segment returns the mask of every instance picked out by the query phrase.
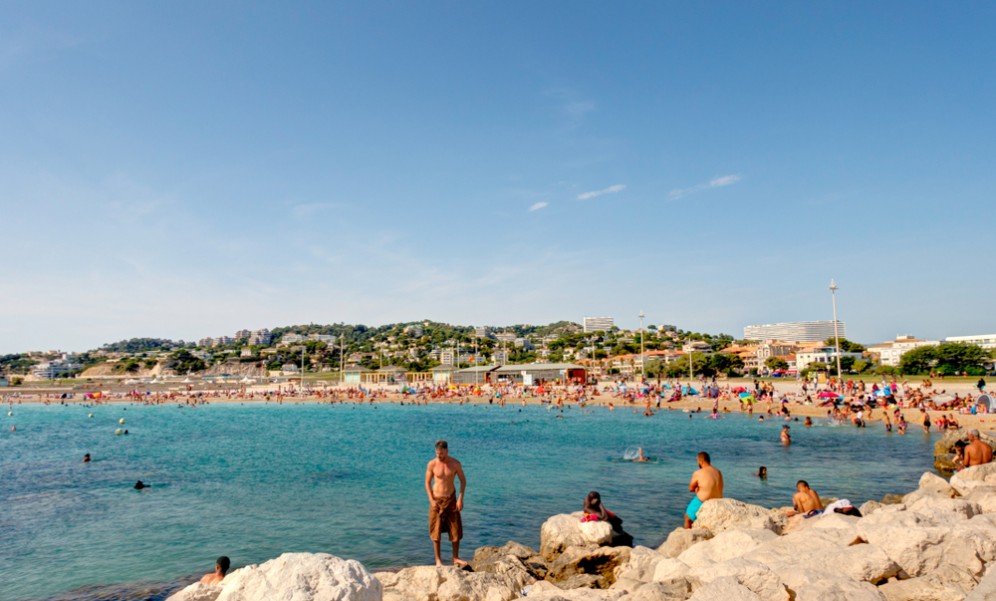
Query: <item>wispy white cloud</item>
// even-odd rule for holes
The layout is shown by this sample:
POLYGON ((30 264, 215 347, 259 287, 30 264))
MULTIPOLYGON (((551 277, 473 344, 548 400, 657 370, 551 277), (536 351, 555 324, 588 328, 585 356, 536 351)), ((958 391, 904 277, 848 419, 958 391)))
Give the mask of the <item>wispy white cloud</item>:
POLYGON ((616 184, 600 190, 584 192, 577 196, 577 200, 588 200, 607 194, 614 194, 623 191, 627 186, 623 184, 616 184))
POLYGON ((294 218, 301 219, 311 217, 318 213, 329 210, 341 208, 340 203, 326 202, 315 202, 311 203, 303 203, 292 206, 291 213, 294 218))
POLYGON ((672 199, 678 199, 688 195, 710 189, 732 185, 740 181, 741 177, 738 175, 725 175, 713 179, 706 183, 700 184, 685 188, 672 189, 668 196, 672 199))
POLYGON ((567 103, 563 109, 566 115, 573 120, 579 120, 589 113, 595 110, 596 106, 594 102, 590 101, 579 101, 575 100, 567 103))
POLYGON ((545 201, 540 201, 531 205, 528 210, 530 212, 534 212, 546 208, 550 204, 545 201))

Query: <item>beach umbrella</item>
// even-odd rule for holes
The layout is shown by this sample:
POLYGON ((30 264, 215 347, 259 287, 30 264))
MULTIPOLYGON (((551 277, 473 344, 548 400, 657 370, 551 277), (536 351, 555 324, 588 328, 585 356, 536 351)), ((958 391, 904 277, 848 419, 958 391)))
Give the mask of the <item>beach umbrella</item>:
POLYGON ((734 393, 746 393, 747 389, 746 388, 742 386, 737 386, 739 387, 735 387, 732 391, 734 393))
POLYGON ((839 395, 837 393, 830 391, 822 391, 824 392, 819 393, 818 397, 826 399, 827 398, 839 398, 839 395))

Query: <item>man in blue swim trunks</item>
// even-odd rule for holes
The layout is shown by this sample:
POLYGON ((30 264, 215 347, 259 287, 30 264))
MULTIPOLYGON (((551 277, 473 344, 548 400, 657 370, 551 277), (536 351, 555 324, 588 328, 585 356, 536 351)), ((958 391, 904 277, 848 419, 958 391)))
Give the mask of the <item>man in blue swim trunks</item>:
POLYGON ((701 451, 697 456, 699 469, 693 473, 689 486, 689 491, 695 493, 686 510, 684 520, 684 528, 691 528, 703 503, 708 500, 723 498, 723 477, 720 471, 711 465, 711 460, 709 454, 701 451))

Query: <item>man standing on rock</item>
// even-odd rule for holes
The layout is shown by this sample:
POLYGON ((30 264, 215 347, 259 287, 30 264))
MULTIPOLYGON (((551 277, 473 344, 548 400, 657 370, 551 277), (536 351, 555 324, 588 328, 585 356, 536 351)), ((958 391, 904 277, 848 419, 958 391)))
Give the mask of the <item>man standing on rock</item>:
POLYGON ((461 514, 466 484, 466 479, 460 462, 448 455, 448 443, 444 440, 438 440, 435 445, 436 458, 428 462, 425 477, 425 488, 430 502, 429 515, 429 532, 434 547, 436 566, 443 566, 441 555, 441 534, 447 532, 453 548, 453 564, 458 567, 466 567, 468 562, 459 559, 459 542, 462 537, 462 527, 461 514), (460 493, 457 497, 454 480, 458 476, 460 480, 460 493))
POLYGON ((964 464, 966 468, 971 466, 980 465, 992 462, 993 458, 993 450, 991 446, 980 439, 980 432, 976 429, 972 429, 967 432, 969 443, 964 450, 964 464))
POLYGON ((696 493, 686 508, 684 523, 684 528, 690 528, 697 517, 697 513, 706 500, 723 498, 723 477, 720 471, 711 465, 711 460, 709 454, 701 451, 697 456, 699 469, 693 473, 689 486, 689 491, 696 493))

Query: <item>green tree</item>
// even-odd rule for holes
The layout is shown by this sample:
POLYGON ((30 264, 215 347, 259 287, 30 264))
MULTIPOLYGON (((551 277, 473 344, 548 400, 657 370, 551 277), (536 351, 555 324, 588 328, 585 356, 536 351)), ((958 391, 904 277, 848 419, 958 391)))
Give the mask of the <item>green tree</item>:
MULTIPOLYGON (((866 350, 866 347, 858 343, 849 340, 845 338, 840 338, 840 348, 842 352, 862 352, 866 350)), ((835 338, 830 337, 823 343, 827 346, 836 348, 835 338)))
POLYGON ((765 366, 772 370, 784 370, 788 369, 789 365, 785 360, 777 356, 773 356, 769 357, 765 360, 765 366))

